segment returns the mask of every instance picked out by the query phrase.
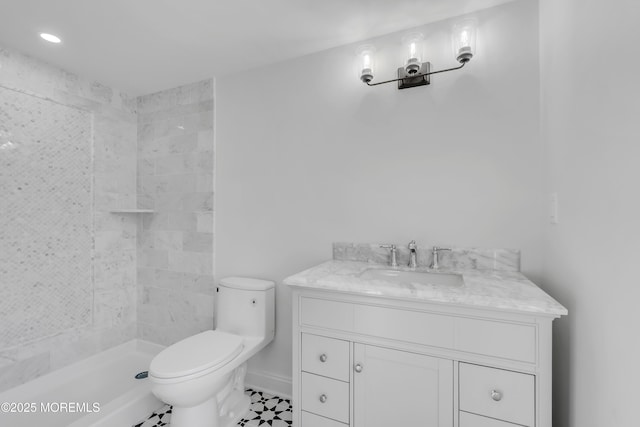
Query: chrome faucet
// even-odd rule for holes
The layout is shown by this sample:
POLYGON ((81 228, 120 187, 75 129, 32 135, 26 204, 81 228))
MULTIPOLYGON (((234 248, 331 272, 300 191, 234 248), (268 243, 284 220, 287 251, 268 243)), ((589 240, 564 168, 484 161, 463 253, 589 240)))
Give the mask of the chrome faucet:
POLYGON ((410 257, 408 266, 411 268, 416 268, 417 266, 417 251, 416 253, 417 247, 416 242, 417 241, 413 240, 408 244, 408 248, 410 252, 410 257))
POLYGON ((446 248, 434 246, 432 250, 433 256, 433 258, 432 263, 430 268, 435 270, 439 269, 438 259, 438 255, 440 251, 451 251, 451 249, 450 248, 446 248))
POLYGON ((385 245, 380 245, 380 248, 390 249, 390 266, 393 267, 398 267, 397 260, 397 250, 396 245, 392 244, 383 244, 385 245))

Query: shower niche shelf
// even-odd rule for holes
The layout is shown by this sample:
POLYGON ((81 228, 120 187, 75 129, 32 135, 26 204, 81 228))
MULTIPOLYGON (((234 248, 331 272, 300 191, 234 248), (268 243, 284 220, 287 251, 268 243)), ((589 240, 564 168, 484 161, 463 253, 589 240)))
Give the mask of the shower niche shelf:
POLYGON ((156 212, 154 210, 146 209, 113 209, 108 212, 116 214, 130 213, 132 214, 145 213, 152 213, 156 212))

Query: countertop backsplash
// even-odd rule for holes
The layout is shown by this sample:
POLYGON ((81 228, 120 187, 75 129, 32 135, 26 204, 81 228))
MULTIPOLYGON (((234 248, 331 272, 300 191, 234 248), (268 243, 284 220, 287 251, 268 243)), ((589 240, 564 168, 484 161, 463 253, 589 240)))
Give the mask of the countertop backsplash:
MULTIPOLYGON (((520 272, 520 250, 514 249, 468 248, 450 247, 452 251, 440 251, 438 255, 440 269, 453 270, 491 270, 520 272)), ((366 262, 378 264, 388 264, 390 257, 390 249, 380 248, 381 243, 356 243, 334 242, 333 247, 333 260, 366 262)), ((432 246, 419 245, 417 251, 418 267, 429 267, 432 262, 432 246)), ((397 245, 397 261, 400 266, 408 265, 409 260, 409 250, 406 245, 397 245)))

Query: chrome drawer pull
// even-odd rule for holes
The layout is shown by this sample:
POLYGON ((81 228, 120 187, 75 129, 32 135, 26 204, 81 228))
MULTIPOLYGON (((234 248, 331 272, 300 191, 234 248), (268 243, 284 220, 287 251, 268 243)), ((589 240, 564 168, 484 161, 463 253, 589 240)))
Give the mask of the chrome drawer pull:
POLYGON ((495 401, 497 402, 501 400, 503 396, 503 395, 500 391, 496 390, 492 390, 491 393, 491 398, 495 401))
POLYGON ((359 373, 362 372, 363 368, 361 364, 356 364, 354 367, 355 372, 359 373))
POLYGON ((319 358, 319 360, 323 363, 325 363, 327 360, 327 355, 325 354, 321 354, 319 358))
POLYGON ((321 403, 325 403, 327 400, 327 396, 324 394, 322 394, 319 398, 319 399, 321 403))

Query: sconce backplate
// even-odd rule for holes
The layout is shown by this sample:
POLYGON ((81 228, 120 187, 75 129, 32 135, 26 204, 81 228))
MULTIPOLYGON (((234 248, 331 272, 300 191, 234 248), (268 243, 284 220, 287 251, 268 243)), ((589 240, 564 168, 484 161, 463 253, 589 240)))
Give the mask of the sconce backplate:
POLYGON ((424 62, 417 73, 412 75, 412 74, 407 73, 404 67, 398 68, 398 89, 402 89, 425 85, 430 85, 430 75, 423 75, 429 73, 432 65, 428 62, 424 62))

